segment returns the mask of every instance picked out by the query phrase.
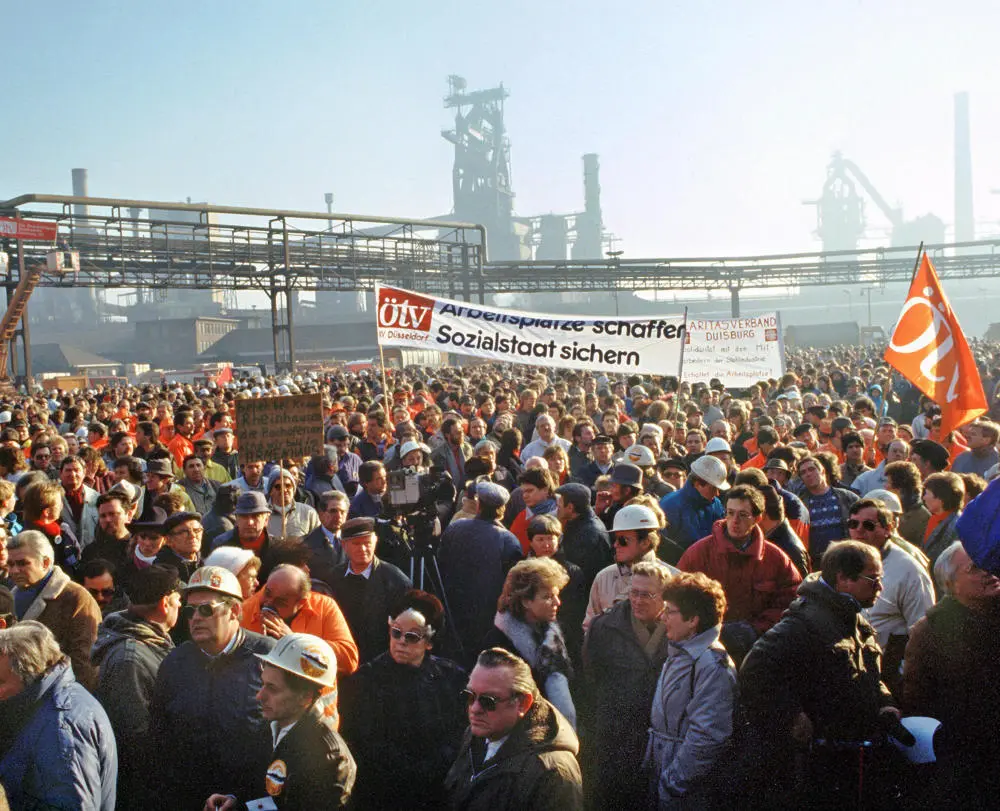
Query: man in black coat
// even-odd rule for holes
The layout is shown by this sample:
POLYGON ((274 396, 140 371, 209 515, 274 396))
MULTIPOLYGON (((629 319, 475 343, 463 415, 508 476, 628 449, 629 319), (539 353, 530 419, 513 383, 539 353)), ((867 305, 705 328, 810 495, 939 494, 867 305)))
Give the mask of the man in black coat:
POLYGON ((607 529, 592 509, 590 489, 581 483, 567 483, 556 489, 557 510, 556 514, 563 526, 563 536, 561 550, 568 560, 580 567, 583 572, 588 593, 596 575, 613 561, 610 541, 607 529))
MULTIPOLYGON (((803 784, 811 801, 821 792, 824 802, 839 807, 855 803, 858 789, 858 747, 846 747, 847 743, 871 740, 900 716, 881 674, 881 653, 874 630, 860 612, 873 604, 881 592, 882 564, 877 548, 855 541, 832 543, 823 555, 821 573, 806 579, 797 590, 799 595, 781 619, 757 641, 745 659, 739 674, 740 698, 747 717, 751 739, 746 747, 750 800, 762 807, 782 807, 794 797, 789 781, 797 776, 795 750, 810 749, 809 772, 803 784)), ((865 789, 876 794, 880 788, 876 769, 866 764, 865 789)), ((877 807, 878 797, 866 793, 865 807, 877 807)))
POLYGON ((267 654, 274 646, 275 640, 240 628, 242 590, 234 574, 220 567, 210 566, 195 570, 186 586, 183 614, 191 639, 175 648, 160 665, 150 705, 150 728, 154 750, 164 754, 146 774, 155 787, 160 809, 202 808, 206 798, 220 785, 229 787, 238 796, 252 796, 253 765, 258 759, 257 735, 264 726, 256 696, 261 687, 261 664, 256 654, 267 654))
POLYGON ((258 694, 263 718, 268 724, 258 733, 259 759, 253 770, 253 784, 245 794, 216 793, 206 798, 205 807, 214 808, 222 806, 234 795, 244 808, 309 809, 313 811, 327 811, 345 806, 350 798, 356 775, 356 765, 347 746, 321 708, 319 702, 324 690, 335 687, 337 667, 335 652, 321 639, 313 635, 293 633, 283 637, 269 654, 256 654, 263 664, 262 685, 258 694))
POLYGON ((493 648, 481 653, 470 676, 466 693, 470 726, 464 737, 462 748, 445 780, 445 789, 451 808, 469 811, 497 811, 501 809, 530 809, 534 811, 578 811, 583 808, 582 780, 577 758, 579 747, 577 736, 567 721, 540 693, 525 661, 503 649, 493 648))
POLYGON ((132 602, 127 610, 108 615, 101 624, 92 652, 92 663, 100 669, 95 693, 108 715, 118 744, 119 758, 117 809, 148 809, 154 804, 147 772, 149 763, 156 761, 157 754, 151 747, 149 706, 157 673, 162 662, 174 647, 169 634, 178 619, 181 602, 179 592, 180 582, 175 568, 155 565, 137 571, 129 581, 127 592, 132 602))
POLYGON ((387 620, 390 606, 394 601, 413 586, 410 579, 392 564, 379 560, 375 554, 376 539, 374 518, 355 518, 344 524, 340 535, 347 561, 336 568, 329 583, 334 597, 343 612, 359 650, 360 662, 366 662, 387 650, 389 645, 387 620))

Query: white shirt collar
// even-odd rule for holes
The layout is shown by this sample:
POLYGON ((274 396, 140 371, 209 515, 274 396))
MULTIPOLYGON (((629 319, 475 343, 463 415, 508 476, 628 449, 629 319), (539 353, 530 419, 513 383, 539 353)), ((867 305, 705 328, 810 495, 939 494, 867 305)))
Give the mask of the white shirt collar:
POLYGON ((484 763, 492 759, 505 742, 509 736, 505 736, 495 740, 487 739, 487 743, 484 758, 484 763))
POLYGON ((348 564, 348 574, 355 576, 360 576, 368 580, 372 573, 374 564, 374 560, 363 572, 359 573, 354 572, 348 564))
POLYGON ((279 727, 278 722, 272 721, 270 724, 272 736, 273 746, 275 750, 281 741, 295 725, 298 721, 295 721, 283 727, 279 727))

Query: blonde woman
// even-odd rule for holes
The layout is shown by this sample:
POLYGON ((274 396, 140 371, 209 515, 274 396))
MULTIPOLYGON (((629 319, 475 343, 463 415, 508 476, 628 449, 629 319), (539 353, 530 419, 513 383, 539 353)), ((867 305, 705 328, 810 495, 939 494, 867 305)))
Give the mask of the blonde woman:
POLYGON ((554 705, 572 725, 576 728, 576 711, 570 691, 569 681, 572 676, 572 666, 563 633, 556 619, 561 603, 559 594, 570 581, 564 568, 553 558, 529 558, 518 563, 509 571, 500 597, 493 627, 482 642, 482 650, 501 647, 519 656, 527 662, 544 697, 554 705))

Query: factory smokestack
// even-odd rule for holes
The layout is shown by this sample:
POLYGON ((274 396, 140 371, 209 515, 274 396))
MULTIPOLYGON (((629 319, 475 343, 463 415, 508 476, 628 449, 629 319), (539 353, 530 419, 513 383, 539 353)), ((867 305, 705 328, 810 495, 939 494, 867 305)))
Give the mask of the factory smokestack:
POLYGON ((954 210, 955 236, 956 242, 966 242, 975 240, 975 226, 974 222, 969 109, 969 96, 967 92, 955 93, 954 102, 955 128, 955 205, 954 210))
POLYGON ((601 205, 601 193, 599 177, 599 159, 596 153, 583 154, 584 178, 584 211, 576 216, 576 239, 571 253, 574 259, 593 259, 602 257, 602 247, 603 229, 601 205))
MULTIPOLYGON (((73 196, 80 197, 88 197, 88 173, 86 168, 74 168, 72 171, 72 190, 73 196)), ((89 207, 82 205, 76 205, 74 208, 74 215, 78 218, 83 218, 89 216, 89 207)))

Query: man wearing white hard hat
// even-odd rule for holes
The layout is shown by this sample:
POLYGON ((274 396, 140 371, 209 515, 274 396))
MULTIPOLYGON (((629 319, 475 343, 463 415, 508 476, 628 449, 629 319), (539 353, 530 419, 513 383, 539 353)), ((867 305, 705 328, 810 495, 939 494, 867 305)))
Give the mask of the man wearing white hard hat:
POLYGON ((652 450, 645 445, 633 445, 624 451, 623 460, 638 467, 643 472, 642 481, 644 492, 658 500, 669 493, 674 492, 676 488, 661 479, 657 469, 657 459, 652 450))
POLYGON ((164 660, 159 669, 150 706, 150 731, 157 751, 164 753, 156 768, 149 771, 150 780, 156 782, 162 809, 201 808, 208 796, 220 786, 229 786, 237 796, 251 797, 254 784, 253 766, 260 754, 256 736, 263 724, 260 709, 255 697, 261 686, 261 664, 255 654, 267 654, 274 646, 274 640, 240 628, 242 589, 235 575, 220 566, 205 566, 193 572, 184 591, 182 621, 187 624, 191 639, 178 646, 164 660))
POLYGON ((632 566, 639 561, 650 561, 675 574, 679 571, 662 561, 655 554, 660 541, 660 522, 655 512, 648 507, 636 504, 628 504, 616 513, 611 532, 613 538, 615 562, 598 573, 591 588, 589 601, 583 625, 586 631, 595 617, 618 602, 628 599, 632 576, 632 566))
POLYGON ((691 462, 688 476, 681 490, 665 495, 659 503, 666 517, 668 537, 682 549, 686 549, 697 541, 711 534, 714 523, 724 517, 724 510, 719 495, 730 487, 726 465, 714 456, 702 455, 691 462))
POLYGON ((251 811, 269 809, 314 809, 321 811, 343 807, 349 800, 356 778, 356 764, 344 741, 323 713, 321 698, 325 692, 336 686, 337 661, 333 650, 320 638, 309 634, 293 633, 282 638, 269 654, 256 654, 263 666, 262 685, 256 696, 267 725, 262 731, 262 759, 257 767, 253 796, 216 793, 207 798, 204 808, 224 810, 245 808, 251 811))
POLYGON ((707 456, 712 456, 718 459, 724 463, 728 471, 727 476, 731 484, 736 472, 733 460, 732 453, 732 449, 729 442, 725 439, 721 437, 713 437, 706 443, 704 454, 707 456))

